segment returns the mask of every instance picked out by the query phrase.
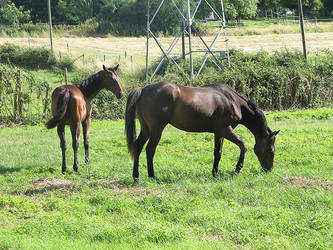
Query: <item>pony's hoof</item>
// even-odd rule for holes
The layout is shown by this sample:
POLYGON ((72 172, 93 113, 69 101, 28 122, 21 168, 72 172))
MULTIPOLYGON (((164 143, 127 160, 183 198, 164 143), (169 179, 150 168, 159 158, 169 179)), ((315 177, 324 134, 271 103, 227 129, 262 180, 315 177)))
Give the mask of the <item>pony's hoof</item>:
POLYGON ((73 166, 74 171, 77 172, 78 172, 78 167, 77 166, 73 166))
POLYGON ((85 163, 89 163, 90 161, 90 159, 89 158, 85 158, 85 163))
POLYGON ((66 167, 62 167, 62 171, 61 171, 63 175, 66 171, 66 167))
POLYGON ((139 182, 139 178, 137 177, 133 177, 133 179, 134 183, 138 183, 139 182))

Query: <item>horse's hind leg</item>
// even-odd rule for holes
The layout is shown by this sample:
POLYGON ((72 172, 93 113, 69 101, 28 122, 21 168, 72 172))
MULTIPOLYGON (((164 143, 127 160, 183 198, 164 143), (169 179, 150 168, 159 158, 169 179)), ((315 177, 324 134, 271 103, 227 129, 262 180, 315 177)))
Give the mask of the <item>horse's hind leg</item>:
POLYGON ((223 143, 224 138, 215 133, 215 139, 214 156, 214 162, 212 172, 213 177, 216 177, 218 172, 218 167, 221 156, 222 149, 223 143))
POLYGON ((236 144, 240 149, 240 154, 239 159, 236 166, 235 173, 239 173, 243 166, 244 159, 246 151, 247 151, 246 147, 244 143, 238 135, 234 133, 234 132, 231 126, 228 126, 223 132, 223 137, 236 144))
POLYGON ((78 167, 77 152, 79 144, 80 127, 80 123, 76 123, 73 125, 71 125, 72 143, 72 145, 74 153, 74 163, 73 168, 76 173, 78 171, 78 167))
POLYGON ((146 142, 147 142, 148 138, 148 132, 141 129, 140 133, 138 137, 135 142, 134 154, 133 156, 134 160, 133 173, 133 177, 135 181, 138 179, 139 175, 139 157, 143 147, 146 142))
POLYGON ((65 127, 63 125, 59 125, 57 128, 57 132, 60 139, 60 145, 62 152, 62 172, 64 173, 66 170, 66 148, 65 131, 65 127))
POLYGON ((82 122, 83 132, 84 143, 85 153, 85 162, 88 163, 90 161, 89 156, 89 135, 90 125, 91 121, 90 118, 89 118, 82 122))
POLYGON ((146 149, 147 164, 148 170, 148 176, 151 178, 155 178, 153 164, 153 159, 156 149, 157 146, 160 140, 162 132, 165 126, 165 125, 158 128, 151 130, 150 134, 150 138, 147 146, 146 149))

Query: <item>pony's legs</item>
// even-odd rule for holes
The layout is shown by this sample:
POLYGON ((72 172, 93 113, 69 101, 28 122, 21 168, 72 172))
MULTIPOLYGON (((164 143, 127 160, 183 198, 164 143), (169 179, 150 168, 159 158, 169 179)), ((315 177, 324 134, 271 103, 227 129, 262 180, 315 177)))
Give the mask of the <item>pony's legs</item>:
POLYGON ((165 126, 160 127, 151 131, 150 138, 148 144, 146 148, 146 153, 148 172, 148 176, 151 178, 155 178, 153 166, 153 159, 156 149, 157 146, 160 140, 162 132, 165 126))
POLYGON ((71 130, 72 138, 72 145, 74 153, 74 163, 73 168, 76 173, 78 170, 78 165, 77 154, 79 143, 80 127, 80 123, 76 123, 76 124, 70 126, 71 130))
POLYGON ((220 136, 215 133, 215 139, 214 156, 214 160, 212 172, 213 177, 216 177, 218 172, 218 168, 219 162, 221 158, 221 155, 223 143, 224 138, 220 136))
POLYGON ((84 145, 85 151, 85 162, 88 163, 90 161, 89 156, 89 135, 90 125, 91 121, 90 118, 89 118, 82 122, 83 132, 84 145))
POLYGON ((240 149, 240 154, 239 159, 236 166, 235 173, 239 173, 243 166, 244 159, 246 151, 247 151, 246 146, 239 136, 236 134, 235 133, 231 126, 228 126, 227 128, 223 130, 223 137, 236 144, 240 149))
POLYGON ((145 132, 141 129, 140 133, 138 137, 135 142, 134 155, 133 176, 133 177, 135 181, 138 179, 139 175, 139 157, 141 153, 142 149, 144 145, 147 141, 148 140, 148 136, 146 132, 145 132))
POLYGON ((57 132, 60 139, 60 145, 62 152, 62 172, 64 173, 66 170, 66 146, 65 133, 65 129, 64 125, 59 125, 57 128, 57 132))

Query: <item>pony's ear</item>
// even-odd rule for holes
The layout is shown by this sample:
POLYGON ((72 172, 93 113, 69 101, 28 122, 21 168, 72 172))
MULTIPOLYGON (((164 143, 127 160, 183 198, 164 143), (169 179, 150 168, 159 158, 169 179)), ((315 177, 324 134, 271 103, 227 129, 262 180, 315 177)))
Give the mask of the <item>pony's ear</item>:
POLYGON ((104 66, 106 65, 103 65, 103 69, 104 71, 108 71, 108 69, 104 66))
POLYGON ((117 71, 117 70, 119 66, 119 64, 112 69, 112 70, 117 71))

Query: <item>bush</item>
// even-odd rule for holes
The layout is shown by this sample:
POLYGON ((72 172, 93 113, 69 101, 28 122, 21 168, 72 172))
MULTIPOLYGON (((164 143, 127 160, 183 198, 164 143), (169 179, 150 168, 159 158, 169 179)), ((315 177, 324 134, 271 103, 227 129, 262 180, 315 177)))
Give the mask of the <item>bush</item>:
POLYGON ((66 66, 68 70, 74 70, 74 65, 73 60, 67 57, 63 58, 64 59, 57 60, 54 54, 48 49, 41 47, 20 47, 20 46, 8 43, 4 43, 6 44, 0 46, 0 62, 2 63, 13 64, 19 66, 25 67, 31 69, 51 69, 55 67, 62 69, 63 70, 66 66))
MULTIPOLYGON (((316 64, 309 61, 305 61, 300 51, 275 51, 272 55, 265 51, 261 51, 254 54, 244 53, 237 50, 230 50, 232 66, 228 66, 225 60, 220 62, 224 68, 224 72, 217 70, 215 65, 209 60, 207 62, 199 78, 194 81, 191 85, 202 85, 210 83, 222 82, 228 84, 242 94, 249 95, 251 99, 258 103, 261 108, 273 110, 278 109, 302 108, 323 106, 333 102, 333 56, 332 52, 326 51, 321 52, 321 59, 316 64)), ((165 62, 162 66, 158 78, 182 84, 187 84, 187 80, 185 76, 188 76, 190 71, 189 63, 178 59, 178 63, 183 73, 174 64, 165 62)), ((201 65, 202 58, 196 58, 194 61, 194 70, 197 71, 201 65)), ((153 64, 152 69, 156 69, 156 64, 153 64)))

